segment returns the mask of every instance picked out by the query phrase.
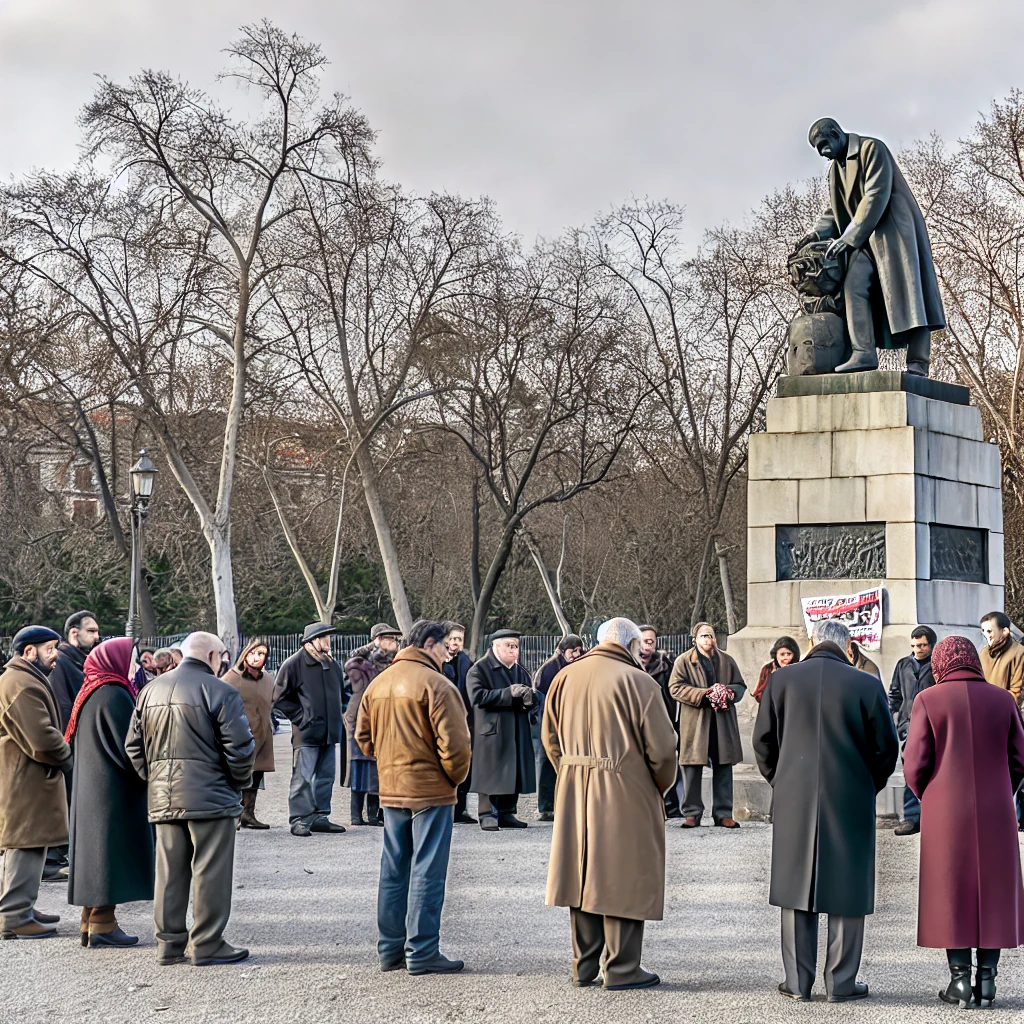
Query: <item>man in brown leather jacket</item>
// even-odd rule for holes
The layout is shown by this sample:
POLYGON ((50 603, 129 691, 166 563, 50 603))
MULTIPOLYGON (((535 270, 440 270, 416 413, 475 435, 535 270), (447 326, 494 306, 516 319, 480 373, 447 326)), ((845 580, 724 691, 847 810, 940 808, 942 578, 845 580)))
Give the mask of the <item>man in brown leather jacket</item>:
POLYGON ((356 741, 364 754, 376 757, 385 828, 378 896, 378 953, 382 972, 406 968, 410 974, 445 973, 462 970, 463 961, 450 959, 439 953, 439 932, 458 785, 469 773, 470 739, 462 696, 440 671, 448 658, 446 623, 419 619, 408 632, 409 646, 398 652, 391 666, 379 674, 364 692, 356 723, 356 741))

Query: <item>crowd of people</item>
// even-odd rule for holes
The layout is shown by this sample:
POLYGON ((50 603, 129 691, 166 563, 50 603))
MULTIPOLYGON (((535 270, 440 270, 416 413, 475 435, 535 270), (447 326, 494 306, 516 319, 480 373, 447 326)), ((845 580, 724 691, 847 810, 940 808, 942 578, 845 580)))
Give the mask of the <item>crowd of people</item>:
MULTIPOLYGON (((68 878, 68 902, 81 908, 81 944, 93 948, 137 944, 116 922, 119 903, 152 900, 158 963, 229 964, 249 956, 224 938, 230 916, 236 830, 269 828, 256 817, 257 795, 274 769, 274 714, 291 720, 290 832, 295 837, 346 832, 330 815, 339 768, 351 795, 350 825, 384 828, 377 912, 379 968, 419 974, 455 972, 465 964, 440 952, 440 921, 454 824, 476 824, 487 833, 529 827, 519 815, 520 795, 538 792, 538 819, 553 822, 546 903, 569 908, 574 984, 617 990, 656 986, 659 976, 641 967, 644 923, 664 915, 665 819, 695 829, 703 819, 702 775, 710 767, 713 825, 734 830, 732 769, 743 757, 737 711, 747 685, 709 623, 696 624, 691 648, 675 659, 657 646, 657 629, 621 617, 604 622, 590 651, 580 636, 566 635, 532 678, 519 662, 521 633, 499 628, 475 663, 464 650, 465 629, 457 623, 420 619, 406 634, 384 622, 342 666, 331 653, 331 624, 309 624, 299 650, 271 673, 268 643, 255 639, 233 660, 217 635, 195 631, 175 649, 138 652, 129 637, 101 640, 95 614, 81 610, 68 618, 63 635, 38 624, 19 630, 0 680, 0 925, 4 939, 42 939, 56 934, 58 918, 35 907, 42 880, 68 878), (467 794, 478 796, 478 819, 469 814, 467 794)), ((874 908, 876 799, 902 755, 906 786, 899 834, 922 833, 918 944, 946 949, 951 979, 939 998, 960 1005, 992 1005, 1000 950, 1024 943, 1024 910, 1015 798, 1024 777, 1024 727, 1021 712, 1024 655, 1003 612, 992 612, 981 623, 987 642, 980 654, 968 639, 917 627, 885 693, 877 670, 838 620, 819 622, 805 654, 792 637, 778 638, 752 692, 758 708, 752 741, 758 767, 772 788, 773 851, 769 902, 782 909, 783 996, 807 1001, 815 980, 819 914, 829 915, 824 988, 831 1002, 863 998, 869 990, 858 978, 866 917, 874 908)))

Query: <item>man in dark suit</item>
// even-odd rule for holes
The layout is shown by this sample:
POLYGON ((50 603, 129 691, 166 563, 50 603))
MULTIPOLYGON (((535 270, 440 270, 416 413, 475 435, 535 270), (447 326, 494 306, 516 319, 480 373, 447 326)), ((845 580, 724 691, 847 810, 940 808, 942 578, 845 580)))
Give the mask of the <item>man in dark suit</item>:
MULTIPOLYGON (((449 620, 445 625, 448 631, 445 642, 449 657, 442 669, 444 675, 459 691, 466 709, 467 723, 472 738, 473 717, 471 705, 466 686, 466 679, 473 662, 464 649, 465 637, 465 628, 462 624, 449 620)), ((467 812, 467 798, 470 791, 470 778, 469 773, 458 787, 454 816, 454 824, 474 824, 478 821, 467 812)))
MULTIPOLYGON (((553 655, 543 663, 534 675, 533 684, 537 699, 532 718, 539 727, 547 694, 556 675, 566 666, 583 655, 583 639, 577 635, 569 634, 560 640, 553 655)), ((536 755, 538 796, 538 820, 550 822, 554 820, 554 794, 557 775, 542 746, 538 742, 536 755)))
POLYGON ((474 744, 470 791, 478 793, 480 826, 484 831, 496 831, 500 828, 526 828, 527 824, 516 817, 518 795, 536 791, 536 775, 530 724, 530 711, 534 704, 534 694, 529 675, 518 662, 520 632, 510 629, 501 629, 490 635, 491 648, 488 654, 475 663, 468 672, 466 684, 473 711, 473 736, 474 744))
MULTIPOLYGON (((640 657, 641 666, 659 685, 666 708, 677 735, 677 748, 680 723, 680 704, 674 698, 669 689, 669 682, 672 672, 674 660, 668 651, 657 648, 657 628, 650 624, 643 624, 639 626, 641 634, 640 657)), ((677 771, 676 783, 664 794, 666 817, 670 819, 682 817, 679 795, 679 784, 682 779, 681 765, 677 771)))
POLYGON ((869 987, 857 980, 863 946, 864 917, 874 910, 875 870, 875 799, 895 768, 900 746, 881 681, 852 667, 845 654, 850 636, 845 624, 829 619, 814 625, 814 647, 802 662, 776 670, 760 704, 752 740, 760 771, 773 787, 773 838, 770 903, 782 908, 782 954, 786 978, 779 986, 780 994, 803 1001, 809 1001, 816 973, 818 914, 828 914, 828 946, 824 977, 828 1001, 838 1002, 867 997, 869 987))

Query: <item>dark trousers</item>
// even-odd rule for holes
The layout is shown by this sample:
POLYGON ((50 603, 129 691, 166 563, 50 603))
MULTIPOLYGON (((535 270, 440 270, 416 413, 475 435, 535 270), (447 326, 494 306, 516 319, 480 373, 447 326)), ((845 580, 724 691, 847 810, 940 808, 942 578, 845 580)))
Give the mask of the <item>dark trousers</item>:
MULTIPOLYGON (((878 278, 874 263, 865 250, 850 252, 850 259, 843 286, 847 325, 854 355, 859 352, 869 354, 877 360, 876 349, 877 340, 874 327, 874 316, 871 300, 872 293, 878 290, 878 278)), ((909 329, 894 336, 894 341, 907 343, 907 371, 927 375, 930 361, 930 330, 927 326, 909 329)))
POLYGON ((466 778, 457 788, 457 800, 454 812, 456 818, 467 814, 467 800, 470 790, 470 777, 468 774, 466 778))
POLYGON ((366 807, 367 820, 371 823, 378 820, 380 812, 379 794, 375 793, 366 793, 352 789, 350 801, 351 821, 354 825, 362 819, 364 802, 366 807))
MULTIPOLYGON (((709 761, 712 769, 713 819, 717 822, 733 817, 733 765, 720 765, 718 759, 718 741, 716 724, 713 720, 709 735, 709 761)), ((684 817, 694 817, 699 822, 703 814, 704 806, 702 792, 703 765, 683 765, 682 769, 684 788, 682 813, 684 817)))
POLYGON ((570 924, 574 957, 573 974, 575 982, 593 983, 602 967, 605 986, 631 984, 643 976, 640 965, 645 921, 591 914, 576 908, 570 908, 570 924))
MULTIPOLYGON (((786 987, 792 992, 809 997, 816 975, 818 926, 818 914, 800 910, 782 909, 782 952, 786 987)), ((864 917, 846 917, 829 914, 828 919, 828 937, 824 978, 826 992, 829 996, 850 994, 854 989, 863 951, 864 917)))
POLYGON ((310 825, 316 818, 330 816, 332 791, 336 776, 336 754, 334 744, 320 747, 304 746, 294 748, 292 771, 288 802, 290 824, 300 820, 310 825))
POLYGON ((480 818, 489 817, 500 817, 510 814, 514 815, 517 811, 518 793, 497 795, 478 794, 478 813, 480 818))
POLYGON ((538 803, 538 812, 543 813, 554 813, 554 799, 557 774, 547 757, 546 752, 541 748, 536 760, 537 767, 538 803))
POLYGON ((681 808, 679 794, 679 783, 682 778, 682 767, 677 767, 676 779, 671 787, 664 795, 664 802, 666 815, 671 817, 678 816, 681 812, 681 808))
POLYGON ((230 917, 233 880, 233 866, 236 826, 236 818, 201 819, 156 824, 156 864, 154 909, 155 931, 159 956, 182 955, 189 940, 193 948, 193 959, 214 956, 223 944, 223 933, 230 917), (192 890, 193 926, 189 933, 186 920, 190 886, 192 890))
POLYGON ((439 930, 444 898, 453 824, 453 808, 448 804, 416 811, 389 807, 384 808, 384 835, 379 882, 377 910, 379 935, 378 954, 382 963, 392 963, 405 958, 408 967, 435 959, 439 952, 439 930))

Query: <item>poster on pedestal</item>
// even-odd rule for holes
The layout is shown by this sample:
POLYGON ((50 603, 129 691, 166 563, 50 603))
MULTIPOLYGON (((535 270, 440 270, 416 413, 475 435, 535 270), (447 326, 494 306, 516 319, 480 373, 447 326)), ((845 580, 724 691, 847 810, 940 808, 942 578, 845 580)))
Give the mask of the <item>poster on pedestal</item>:
POLYGON ((812 634, 814 623, 822 620, 833 619, 839 620, 848 627, 852 639, 865 649, 871 651, 880 651, 883 622, 882 605, 883 588, 879 586, 856 594, 806 598, 801 599, 805 628, 809 638, 812 634))

